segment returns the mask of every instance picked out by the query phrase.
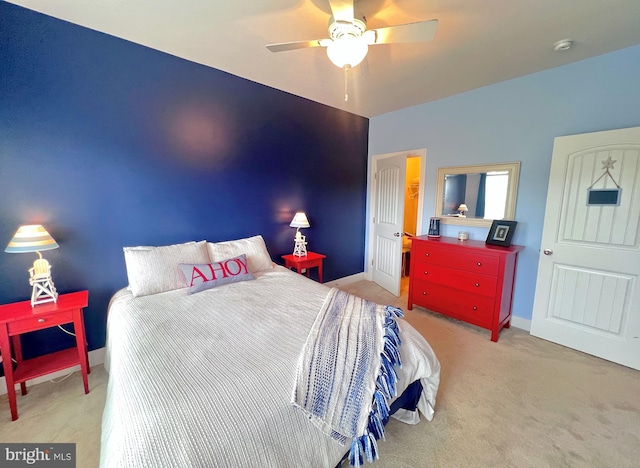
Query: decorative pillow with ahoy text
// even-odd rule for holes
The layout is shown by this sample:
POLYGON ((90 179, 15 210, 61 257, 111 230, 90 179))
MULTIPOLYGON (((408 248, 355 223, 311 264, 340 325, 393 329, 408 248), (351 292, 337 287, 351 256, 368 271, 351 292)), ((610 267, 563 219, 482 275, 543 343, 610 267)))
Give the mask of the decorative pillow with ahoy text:
POLYGON ((246 255, 242 255, 229 259, 207 264, 180 264, 179 266, 184 275, 189 292, 191 294, 222 285, 230 283, 249 280, 255 279, 248 267, 246 255))

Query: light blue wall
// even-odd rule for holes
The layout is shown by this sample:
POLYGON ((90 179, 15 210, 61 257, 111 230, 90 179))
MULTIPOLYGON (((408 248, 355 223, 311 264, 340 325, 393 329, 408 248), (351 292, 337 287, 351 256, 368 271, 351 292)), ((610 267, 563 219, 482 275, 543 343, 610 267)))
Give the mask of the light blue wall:
MULTIPOLYGON (((419 148, 427 148, 423 220, 425 224, 434 213, 437 167, 498 162, 521 161, 521 171, 515 220, 519 222, 513 243, 527 246, 519 257, 514 300, 513 314, 526 319, 531 319, 553 141, 556 136, 640 126, 640 45, 590 59, 486 87, 430 103, 405 109, 373 118, 370 122, 369 156, 419 148)), ((488 229, 466 228, 474 239, 485 240, 488 229)), ((461 226, 446 225, 442 235, 456 236, 461 226)))

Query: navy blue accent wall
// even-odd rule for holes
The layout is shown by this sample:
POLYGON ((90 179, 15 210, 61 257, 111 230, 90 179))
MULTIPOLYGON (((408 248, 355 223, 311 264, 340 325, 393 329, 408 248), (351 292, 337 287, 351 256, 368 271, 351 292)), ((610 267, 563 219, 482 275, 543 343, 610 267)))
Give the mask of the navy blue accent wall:
MULTIPOLYGON (((262 234, 275 261, 293 250, 294 228, 287 227, 297 209, 306 211, 312 227, 305 230, 311 250, 326 254, 325 277, 328 281, 364 270, 365 214, 368 119, 300 98, 244 79, 0 1, 0 240, 2 250, 20 224, 42 223, 61 246, 43 254, 53 264, 53 277, 59 293, 90 289, 90 301, 85 317, 90 350, 104 346, 107 305, 112 294, 127 284, 122 246, 159 245, 195 240, 217 241, 262 234)), ((29 299, 28 269, 37 255, 0 253, 0 303, 29 299)), ((71 346, 73 339, 54 329, 25 336, 24 344, 26 357, 71 346)))

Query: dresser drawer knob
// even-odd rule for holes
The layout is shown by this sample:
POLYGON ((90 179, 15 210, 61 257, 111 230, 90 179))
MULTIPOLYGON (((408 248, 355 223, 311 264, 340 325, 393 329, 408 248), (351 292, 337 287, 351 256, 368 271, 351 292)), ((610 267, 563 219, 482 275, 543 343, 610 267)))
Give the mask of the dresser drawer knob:
POLYGON ((422 295, 426 296, 426 294, 427 294, 425 290, 424 292, 423 290, 422 295))
POLYGON ((476 311, 477 311, 477 306, 473 306, 473 310, 476 311))
POLYGON ((429 253, 425 253, 425 256, 428 257, 429 257, 429 253))
POLYGON ((477 266, 482 266, 482 262, 477 262, 477 266))
POLYGON ((475 283, 475 287, 479 287, 480 286, 479 283, 475 283))
POLYGON ((428 271, 424 271, 424 275, 428 275, 428 271))
POLYGON ((39 320, 38 318, 38 323, 44 323, 45 321, 45 319, 44 318, 40 318, 39 320))

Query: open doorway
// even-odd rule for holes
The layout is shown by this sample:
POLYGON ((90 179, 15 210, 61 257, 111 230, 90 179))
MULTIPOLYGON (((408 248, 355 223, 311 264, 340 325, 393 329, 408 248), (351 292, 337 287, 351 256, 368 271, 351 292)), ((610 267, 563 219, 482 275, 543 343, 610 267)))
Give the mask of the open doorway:
POLYGON ((405 191, 404 211, 402 245, 401 283, 400 290, 400 295, 406 294, 408 290, 410 263, 411 238, 417 236, 418 220, 418 207, 420 199, 421 156, 408 156, 406 160, 405 191))

